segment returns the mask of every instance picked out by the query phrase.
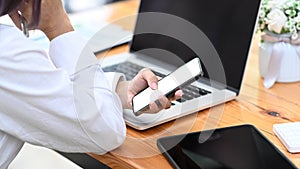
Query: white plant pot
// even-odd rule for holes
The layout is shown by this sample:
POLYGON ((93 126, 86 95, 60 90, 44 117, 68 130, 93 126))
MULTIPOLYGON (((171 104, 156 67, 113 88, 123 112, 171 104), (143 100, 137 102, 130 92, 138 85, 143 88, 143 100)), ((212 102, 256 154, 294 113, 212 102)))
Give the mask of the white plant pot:
MULTIPOLYGON (((291 82, 295 82, 300 81, 300 57, 297 52, 296 53, 295 47, 299 47, 300 49, 300 46, 296 46, 292 45, 289 43, 285 43, 285 47, 283 55, 282 54, 281 62, 278 67, 279 71, 277 75, 276 82, 286 82, 284 83, 291 82)), ((271 56, 273 49, 274 43, 265 42, 261 43, 260 42, 259 51, 259 63, 260 73, 262 77, 265 77, 268 72, 268 69, 270 65, 271 56)))

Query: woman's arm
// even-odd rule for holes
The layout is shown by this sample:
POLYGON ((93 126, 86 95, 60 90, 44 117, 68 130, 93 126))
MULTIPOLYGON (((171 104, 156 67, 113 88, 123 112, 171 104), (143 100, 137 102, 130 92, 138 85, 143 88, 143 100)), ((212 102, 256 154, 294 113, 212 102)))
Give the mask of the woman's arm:
MULTIPOLYGON (((73 152, 85 152, 104 153, 117 147, 125 140, 126 128, 123 118, 121 102, 115 92, 111 90, 110 83, 96 62, 79 70, 72 72, 68 71, 64 65, 68 66, 73 57, 76 63, 76 56, 80 55, 80 48, 83 48, 81 43, 71 45, 75 48, 67 48, 63 50, 61 54, 53 57, 66 56, 69 60, 60 60, 60 66, 54 66, 44 51, 36 46, 33 42, 26 38, 18 31, 13 28, 9 28, 2 33, 9 35, 0 46, 1 54, 0 58, 1 84, 0 93, 3 98, 0 104, 1 130, 21 140, 31 143, 62 151, 73 152), (94 83, 89 83, 92 78, 94 83)), ((75 32, 63 35, 56 41, 51 42, 51 49, 58 48, 63 44, 70 44, 70 41, 74 41, 82 42, 79 36, 75 32)), ((59 61, 53 59, 55 65, 59 61)))

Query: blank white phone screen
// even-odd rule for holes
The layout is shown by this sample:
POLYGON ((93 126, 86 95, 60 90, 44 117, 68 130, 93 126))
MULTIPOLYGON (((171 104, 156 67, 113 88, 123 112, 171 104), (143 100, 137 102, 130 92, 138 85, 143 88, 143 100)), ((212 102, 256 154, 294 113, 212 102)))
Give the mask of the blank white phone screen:
POLYGON ((170 74, 162 79, 158 81, 158 88, 157 90, 153 90, 149 87, 140 93, 136 95, 133 99, 133 108, 134 112, 138 111, 142 109, 147 106, 150 102, 155 101, 162 95, 166 95, 172 92, 182 85, 193 79, 202 73, 202 71, 199 58, 195 58, 192 60, 180 67, 170 74))

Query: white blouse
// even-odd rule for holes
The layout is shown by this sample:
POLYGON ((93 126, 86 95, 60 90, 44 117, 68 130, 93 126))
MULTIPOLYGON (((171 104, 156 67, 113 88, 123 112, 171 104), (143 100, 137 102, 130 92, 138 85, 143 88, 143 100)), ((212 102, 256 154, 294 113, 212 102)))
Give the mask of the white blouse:
POLYGON ((20 150, 24 142, 66 152, 90 152, 101 154, 114 149, 120 145, 124 141, 126 134, 126 126, 123 118, 121 102, 114 90, 118 80, 125 78, 119 74, 111 73, 103 73, 97 60, 93 52, 86 47, 84 39, 75 32, 70 32, 57 37, 50 42, 49 55, 33 41, 25 37, 19 29, 10 26, 0 25, 0 136, 0 168, 6 168, 20 150))

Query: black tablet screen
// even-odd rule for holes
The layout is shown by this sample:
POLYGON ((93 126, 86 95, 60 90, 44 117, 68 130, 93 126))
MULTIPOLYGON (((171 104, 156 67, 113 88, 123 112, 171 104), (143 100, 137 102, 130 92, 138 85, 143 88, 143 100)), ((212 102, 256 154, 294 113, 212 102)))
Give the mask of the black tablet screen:
MULTIPOLYGON (((242 126, 237 126, 219 129, 215 130, 211 136, 204 143, 199 143, 199 137, 201 132, 191 133, 184 135, 171 136, 158 139, 158 147, 174 168, 189 169, 257 169, 292 169, 296 168, 289 160, 252 125, 240 125, 242 126)), ((202 131, 203 134, 211 133, 211 131, 202 131)))

